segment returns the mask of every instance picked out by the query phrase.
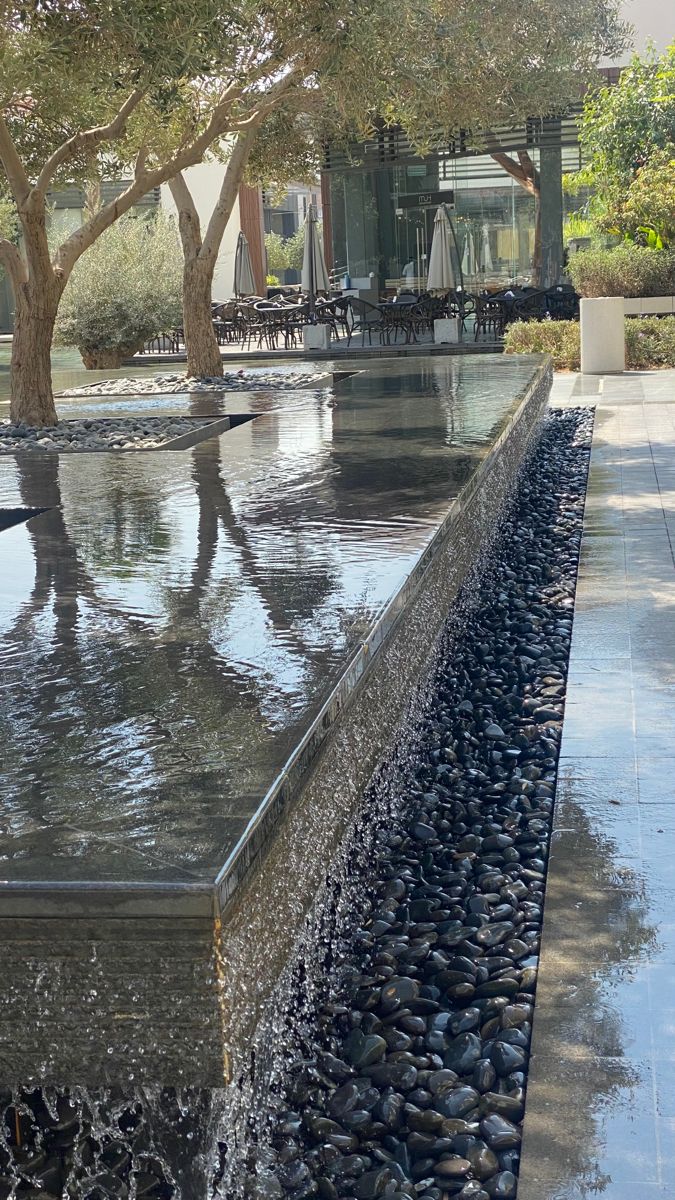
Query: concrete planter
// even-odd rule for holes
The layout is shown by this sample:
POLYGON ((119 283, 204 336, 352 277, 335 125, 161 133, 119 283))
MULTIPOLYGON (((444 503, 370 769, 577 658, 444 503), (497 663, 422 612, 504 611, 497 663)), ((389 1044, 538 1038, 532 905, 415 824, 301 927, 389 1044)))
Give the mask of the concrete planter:
POLYGON ((675 313, 675 295, 629 298, 624 298, 624 314, 628 316, 653 315, 671 315, 675 313))
POLYGON ((434 334, 434 344, 441 344, 458 343, 460 339, 460 322, 458 318, 442 318, 434 320, 433 326, 434 334))
POLYGON ((625 371, 625 362, 624 297, 604 297, 581 299, 580 307, 581 371, 586 374, 596 374, 619 373, 625 371))
POLYGON ((326 351, 330 349, 330 328, 327 324, 307 325, 303 331, 303 346, 306 351, 317 350, 326 351))

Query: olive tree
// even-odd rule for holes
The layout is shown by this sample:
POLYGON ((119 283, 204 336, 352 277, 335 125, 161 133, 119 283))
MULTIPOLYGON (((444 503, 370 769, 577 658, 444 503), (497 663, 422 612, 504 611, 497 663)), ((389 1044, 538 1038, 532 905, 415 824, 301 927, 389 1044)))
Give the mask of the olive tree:
POLYGON ((55 421, 50 371, 50 350, 58 305, 66 283, 78 258, 149 190, 170 179, 184 253, 184 321, 191 372, 214 375, 223 369, 210 322, 211 283, 219 246, 245 171, 283 181, 297 173, 296 163, 329 136, 369 132, 375 122, 399 123, 420 148, 442 140, 453 127, 476 131, 550 111, 576 94, 602 52, 610 50, 617 31, 616 0, 570 0, 563 6, 540 0, 406 0, 393 12, 389 0, 308 0, 297 6, 281 0, 89 0, 0 0, 0 158, 21 228, 22 252, 8 239, 0 239, 0 258, 11 280, 15 299, 15 332, 12 353, 11 418, 37 424, 55 421), (49 252, 46 205, 51 188, 102 177, 125 179, 123 190, 49 252), (204 232, 183 173, 210 149, 226 159, 221 192, 204 232))
POLYGON ((265 103, 260 93, 243 101, 244 83, 254 92, 266 69, 249 60, 239 3, 222 0, 56 0, 50 5, 4 0, 0 5, 0 159, 21 232, 21 248, 10 238, 0 238, 0 260, 11 281, 16 306, 11 366, 11 419, 36 425, 55 422, 50 365, 50 352, 58 306, 68 278, 81 255, 146 193, 202 158, 209 146, 227 132, 234 136, 260 118, 265 103), (104 178, 123 179, 121 193, 90 215, 54 249, 50 249, 47 230, 49 192, 57 186, 104 178))
POLYGON ((115 368, 142 348, 147 341, 176 328, 181 321, 181 251, 175 222, 161 211, 147 216, 127 213, 103 233, 77 263, 65 288, 57 316, 54 341, 59 345, 77 346, 86 368, 115 368))
MULTIPOLYGON (((190 374, 217 375, 224 370, 210 319, 211 285, 219 246, 244 177, 280 185, 294 178, 307 178, 319 166, 321 143, 327 139, 369 134, 376 124, 399 124, 420 151, 447 141, 449 134, 461 128, 481 146, 486 129, 559 111, 582 93, 603 54, 612 54, 624 45, 625 31, 618 19, 616 0, 570 0, 564 5, 551 5, 549 0, 470 0, 404 0, 393 16, 389 0, 336 0, 330 5, 310 0, 299 6, 269 5, 258 10, 253 0, 255 17, 250 27, 253 47, 252 62, 268 61, 270 84, 264 108, 223 152, 226 162, 220 194, 204 233, 186 177, 179 173, 169 184, 178 210, 185 261, 184 319, 190 374), (302 173, 298 157, 310 168, 302 173)), ((531 161, 509 162, 507 169, 537 198, 539 178, 531 161)))

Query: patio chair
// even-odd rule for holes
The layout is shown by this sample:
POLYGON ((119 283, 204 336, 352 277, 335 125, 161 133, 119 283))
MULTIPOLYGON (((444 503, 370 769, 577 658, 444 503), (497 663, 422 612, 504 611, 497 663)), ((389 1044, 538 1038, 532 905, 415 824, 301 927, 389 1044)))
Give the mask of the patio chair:
POLYGON ((336 324, 339 328, 342 336, 349 340, 352 321, 352 313, 349 296, 341 296, 336 298, 332 301, 336 324))
POLYGON ((511 305, 511 316, 513 320, 527 321, 544 319, 548 313, 545 290, 539 289, 516 298, 511 305))
POLYGON ((579 318, 579 304, 580 298, 571 285, 559 285, 546 290, 545 299, 548 315, 554 320, 575 320, 579 318))
POLYGON ((349 298, 352 315, 352 323, 348 335, 348 349, 354 332, 361 333, 362 344, 364 348, 366 334, 368 335, 369 345, 372 345, 372 332, 377 332, 380 337, 380 345, 383 341, 386 327, 382 311, 379 307, 354 296, 349 298))
POLYGON ((474 338, 476 342, 480 334, 490 335, 495 339, 503 337, 507 319, 507 305, 503 298, 475 296, 475 303, 476 307, 475 314, 474 338))

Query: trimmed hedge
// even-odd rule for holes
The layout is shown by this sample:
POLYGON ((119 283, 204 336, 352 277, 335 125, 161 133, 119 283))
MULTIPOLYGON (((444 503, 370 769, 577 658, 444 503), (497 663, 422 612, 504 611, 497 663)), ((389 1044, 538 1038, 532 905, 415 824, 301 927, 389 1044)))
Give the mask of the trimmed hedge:
POLYGON ((624 243, 611 249, 591 248, 580 252, 570 257, 567 268, 572 284, 582 297, 599 297, 618 296, 631 297, 662 296, 675 294, 675 252, 668 250, 654 250, 628 243, 624 243))
MULTIPOLYGON (((510 354, 527 353, 547 353, 551 355, 556 369, 578 371, 580 367, 580 327, 578 322, 572 321, 516 322, 507 329, 505 340, 505 352, 510 354)), ((675 367, 675 317, 647 317, 643 318, 626 318, 626 364, 629 369, 644 369, 662 367, 675 367)))

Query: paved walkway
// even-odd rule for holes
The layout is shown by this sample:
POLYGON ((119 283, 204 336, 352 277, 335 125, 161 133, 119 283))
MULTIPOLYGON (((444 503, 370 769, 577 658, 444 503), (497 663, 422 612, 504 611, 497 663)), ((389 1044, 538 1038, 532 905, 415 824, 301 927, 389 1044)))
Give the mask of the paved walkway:
POLYGON ((558 376, 553 403, 597 405, 550 866, 518 1200, 675 1200, 675 562, 675 370, 613 377, 558 376))

